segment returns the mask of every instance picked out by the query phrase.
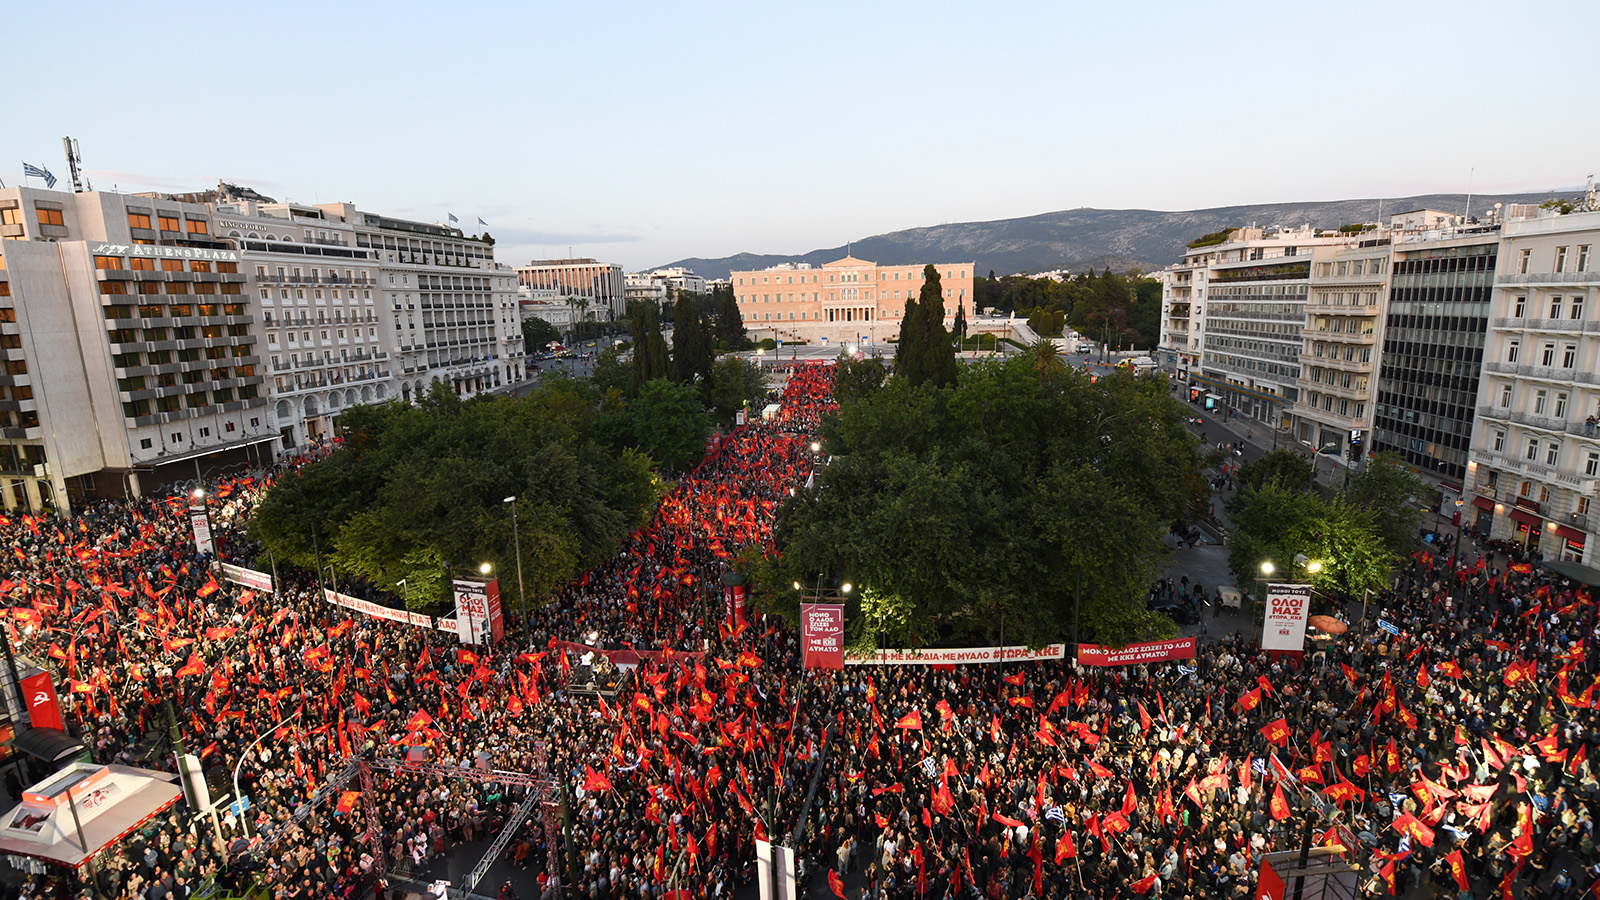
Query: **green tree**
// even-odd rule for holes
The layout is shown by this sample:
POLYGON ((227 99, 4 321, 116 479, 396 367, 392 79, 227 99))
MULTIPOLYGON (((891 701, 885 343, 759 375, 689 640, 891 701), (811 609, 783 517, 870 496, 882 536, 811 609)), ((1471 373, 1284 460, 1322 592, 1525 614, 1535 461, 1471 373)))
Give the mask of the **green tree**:
POLYGON ((664 378, 656 378, 646 383, 631 408, 635 438, 638 448, 652 457, 662 466, 675 469, 703 452, 709 424, 697 390, 693 386, 676 384, 664 378))
POLYGON ((731 285, 715 285, 712 290, 711 303, 715 312, 713 329, 714 345, 718 350, 735 351, 749 349, 749 342, 741 313, 731 285))
POLYGON ((957 313, 952 326, 952 333, 958 342, 964 342, 967 336, 968 329, 964 301, 958 301, 957 313))
POLYGON ((834 395, 837 402, 841 404, 868 397, 882 386, 888 375, 887 367, 881 359, 871 358, 855 359, 842 351, 836 361, 834 383, 834 395))
POLYGON ((636 396, 644 385, 653 379, 668 377, 670 370, 670 360, 660 326, 658 305, 653 301, 644 300, 633 303, 630 315, 630 331, 633 348, 633 392, 636 396))
POLYGON ((1329 501, 1314 493, 1270 481, 1247 493, 1233 516, 1234 530, 1228 537, 1229 567, 1240 587, 1253 588, 1270 581, 1309 581, 1316 589, 1358 598, 1365 590, 1382 588, 1391 576, 1395 557, 1385 549, 1375 513, 1337 498, 1329 501), (1276 570, 1271 576, 1262 575, 1261 564, 1270 561, 1276 570), (1318 571, 1296 563, 1301 556, 1318 571))
POLYGON ((852 641, 916 645, 974 640, 1039 643, 1071 637, 1076 600, 1084 638, 1116 643, 1171 633, 1170 624, 1145 612, 1141 599, 1160 556, 1166 525, 1185 513, 1198 471, 1195 440, 1184 430, 1181 407, 1157 380, 1124 378, 1091 383, 1086 375, 1059 365, 1042 371, 1027 357, 964 366, 953 389, 932 391, 897 376, 875 391, 842 404, 838 418, 825 423, 822 438, 832 459, 819 473, 815 489, 798 493, 781 510, 765 600, 774 611, 792 612, 799 595, 785 585, 814 582, 818 573, 861 586, 847 602, 852 641))
POLYGON ((712 367, 710 395, 711 406, 719 422, 726 424, 733 422, 738 410, 748 405, 753 409, 763 402, 767 390, 765 375, 755 362, 730 355, 717 360, 712 367))
POLYGON ((915 302, 908 299, 901 327, 896 359, 896 372, 914 385, 929 383, 942 387, 955 384, 957 372, 954 347, 950 334, 944 326, 944 298, 939 271, 929 263, 923 271, 924 283, 915 302))
POLYGON ((521 324, 524 341, 525 351, 530 355, 540 354, 546 351, 550 343, 560 341, 560 335, 557 329, 549 322, 536 316, 530 316, 523 319, 521 324))
POLYGON ((1269 452, 1255 460, 1248 461, 1240 465, 1236 478, 1241 496, 1249 491, 1271 484, 1291 490, 1307 491, 1311 489, 1313 470, 1312 463, 1300 452, 1294 449, 1284 448, 1269 452))
POLYGON ((284 474, 267 494, 252 521, 252 533, 280 562, 314 570, 322 562, 388 591, 404 578, 410 600, 419 606, 446 601, 446 567, 465 567, 488 561, 503 575, 518 563, 505 496, 516 495, 523 565, 529 598, 540 599, 558 584, 613 554, 619 541, 643 522, 657 490, 647 464, 638 454, 615 450, 595 438, 605 402, 592 384, 552 378, 521 398, 476 399, 466 404, 440 384, 416 408, 402 403, 351 408, 341 418, 345 448, 314 464, 284 474))
POLYGON ((709 392, 711 371, 715 355, 710 334, 705 329, 693 295, 681 291, 675 303, 672 351, 673 375, 678 382, 688 384, 700 384, 702 391, 709 392))
POLYGON ((1372 511, 1376 514, 1384 546, 1390 553, 1398 557, 1407 557, 1417 544, 1421 513, 1412 501, 1425 495, 1427 489, 1423 480, 1410 469, 1397 453, 1385 452, 1370 456, 1361 470, 1351 477, 1348 487, 1343 491, 1344 499, 1355 507, 1372 511))

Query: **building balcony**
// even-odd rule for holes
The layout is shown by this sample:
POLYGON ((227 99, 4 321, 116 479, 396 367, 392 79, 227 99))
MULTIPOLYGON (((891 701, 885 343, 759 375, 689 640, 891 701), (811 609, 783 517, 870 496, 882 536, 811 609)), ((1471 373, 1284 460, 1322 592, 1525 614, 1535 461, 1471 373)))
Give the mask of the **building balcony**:
POLYGON ((1508 273, 1498 274, 1495 280, 1496 285, 1566 285, 1600 283, 1600 272, 1571 272, 1557 273, 1547 272, 1545 273, 1508 273))

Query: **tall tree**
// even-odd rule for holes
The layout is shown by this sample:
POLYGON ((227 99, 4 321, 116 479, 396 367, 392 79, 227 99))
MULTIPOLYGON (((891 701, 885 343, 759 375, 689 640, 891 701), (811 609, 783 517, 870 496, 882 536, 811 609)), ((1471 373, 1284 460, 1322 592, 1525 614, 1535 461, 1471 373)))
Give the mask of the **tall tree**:
POLYGON ((896 374, 913 383, 920 383, 923 379, 922 368, 923 356, 920 347, 922 329, 920 324, 921 316, 920 304, 917 299, 908 296, 905 302, 896 349, 895 362, 896 374))
POLYGON ((897 350, 896 371, 914 386, 929 382, 940 387, 955 384, 957 372, 953 343, 944 323, 945 300, 938 270, 931 263, 924 268, 924 283, 916 300, 907 299, 897 350))
POLYGON ((672 347, 673 376, 678 382, 688 384, 701 383, 703 391, 708 391, 714 353, 710 337, 703 324, 693 295, 686 292, 680 292, 674 304, 674 323, 672 347))
POLYGON ((660 327, 658 306, 654 301, 644 300, 635 303, 631 311, 630 330, 633 343, 633 377, 634 395, 638 394, 646 383, 657 378, 667 377, 669 373, 669 357, 660 327))
POLYGON ((712 305, 715 311, 715 324, 713 330, 713 347, 736 351, 746 349, 749 342, 741 313, 731 285, 715 285, 712 291, 712 305))
POLYGON ((958 342, 964 342, 967 336, 968 328, 964 304, 964 300, 958 302, 958 306, 956 315, 953 325, 952 332, 958 342))

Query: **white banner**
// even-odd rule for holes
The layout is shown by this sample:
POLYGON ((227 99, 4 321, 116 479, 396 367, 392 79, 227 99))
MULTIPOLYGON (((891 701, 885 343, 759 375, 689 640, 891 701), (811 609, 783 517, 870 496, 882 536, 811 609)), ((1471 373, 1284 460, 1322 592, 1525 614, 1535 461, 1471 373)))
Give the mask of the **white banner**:
POLYGON ((929 649, 879 649, 875 656, 846 656, 846 665, 950 665, 980 663, 1020 662, 1064 659, 1066 645, 1057 643, 1038 649, 1021 646, 929 649))
POLYGON ((207 512, 203 507, 195 507, 191 506, 190 513, 194 540, 197 551, 203 554, 209 554, 214 553, 210 522, 207 512))
POLYGON ((365 615, 390 621, 401 622, 424 628, 435 628, 433 619, 428 616, 407 611, 394 609, 339 593, 329 589, 324 589, 325 599, 330 603, 365 615))
POLYGON ((273 578, 270 574, 222 562, 221 567, 225 580, 234 583, 259 591, 270 593, 274 592, 273 578))
POLYGON ((461 643, 475 645, 486 641, 489 630, 488 590, 486 582, 456 579, 453 583, 456 613, 455 619, 458 625, 458 636, 461 643))
POLYGON ((802 894, 798 887, 795 871, 794 849, 776 845, 768 841, 757 839, 756 844, 756 860, 759 900, 801 900, 802 894))
POLYGON ((1305 633, 1312 593, 1310 585, 1302 584, 1268 584, 1267 605, 1260 648, 1270 651, 1300 651, 1304 649, 1305 633))

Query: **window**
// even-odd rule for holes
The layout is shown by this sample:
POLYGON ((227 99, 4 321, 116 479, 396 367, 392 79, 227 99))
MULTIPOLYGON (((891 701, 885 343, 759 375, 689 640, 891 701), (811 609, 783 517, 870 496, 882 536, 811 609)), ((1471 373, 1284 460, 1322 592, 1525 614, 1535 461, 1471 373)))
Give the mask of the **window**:
POLYGON ((1577 295, 1572 298, 1572 302, 1570 306, 1570 319, 1575 320, 1581 319, 1583 315, 1584 295, 1577 295))
POLYGON ((1558 463, 1560 447, 1560 443, 1553 441, 1547 445, 1545 461, 1546 465, 1555 467, 1558 463))
POLYGON ((176 216, 160 216, 158 218, 160 229, 164 231, 178 232, 180 230, 179 221, 176 216))
POLYGON ((1505 444, 1505 432, 1496 430, 1493 434, 1493 451, 1497 453, 1503 452, 1505 444))
POLYGON ((1575 367, 1577 351, 1577 346, 1574 344, 1568 344, 1564 346, 1562 354, 1562 368, 1571 369, 1575 367))
POLYGON ((1513 312, 1511 317, 1519 319, 1525 317, 1527 296, 1516 296, 1514 300, 1513 312))
POLYGON ((1550 494, 1549 487, 1540 485, 1538 496, 1538 502, 1542 504, 1546 504, 1549 502, 1550 494))
MULTIPOLYGON (((134 257, 127 260, 128 266, 131 270, 142 271, 153 271, 155 267, 155 260, 148 258, 142 258, 134 257)), ((152 282, 151 287, 155 286, 152 282)))
POLYGON ((1540 366, 1549 367, 1554 365, 1555 357, 1555 344, 1552 342, 1545 342, 1542 347, 1540 366))
POLYGON ((183 261, 176 259, 165 259, 161 260, 161 271, 174 272, 179 272, 184 271, 183 261))
POLYGON ((130 228, 151 229, 151 220, 149 214, 129 213, 127 218, 130 228))
POLYGON ((1565 246, 1556 247, 1554 259, 1553 272, 1560 273, 1564 271, 1569 248, 1565 246))
POLYGON ((1517 274, 1527 274, 1529 269, 1531 253, 1530 249, 1522 249, 1518 251, 1517 274))
POLYGON ((1536 461, 1538 456, 1539 442, 1536 438, 1528 438, 1525 454, 1525 458, 1530 461, 1536 461))
POLYGON ((1536 415, 1544 415, 1546 409, 1548 392, 1542 389, 1535 392, 1535 396, 1533 412, 1536 415))
POLYGON ((61 211, 52 209, 36 208, 36 218, 38 223, 42 225, 50 225, 63 226, 64 222, 61 211))
POLYGON ((195 235, 203 235, 208 234, 208 223, 203 220, 188 219, 187 222, 189 233, 195 235))
POLYGON ((95 268, 101 270, 118 270, 122 269, 122 261, 120 257, 98 255, 94 257, 95 268))
POLYGON ((1557 392, 1555 396, 1555 401, 1552 413, 1553 417, 1560 419, 1565 419, 1567 411, 1569 396, 1568 392, 1557 392))
POLYGON ((1519 486, 1518 495, 1522 497, 1527 497, 1530 495, 1532 484, 1528 481, 1522 481, 1519 486))
POLYGON ((1579 245, 1577 249, 1577 255, 1575 272, 1587 272, 1591 245, 1579 245))
POLYGON ((1520 352, 1520 341, 1516 340, 1510 340, 1507 345, 1506 361, 1509 363, 1517 363, 1520 352))
POLYGON ((1585 469, 1585 475, 1588 477, 1594 477, 1600 474, 1600 451, 1589 451, 1586 456, 1585 469))
POLYGON ((1552 296, 1550 302, 1550 309, 1549 318, 1554 319, 1560 319, 1562 316, 1563 298, 1559 296, 1552 296))

